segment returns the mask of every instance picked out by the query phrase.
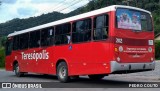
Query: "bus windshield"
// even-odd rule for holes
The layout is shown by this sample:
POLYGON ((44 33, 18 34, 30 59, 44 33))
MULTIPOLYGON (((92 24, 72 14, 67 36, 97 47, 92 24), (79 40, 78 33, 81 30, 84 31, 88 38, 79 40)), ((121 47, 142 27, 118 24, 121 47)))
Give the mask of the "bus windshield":
POLYGON ((144 11, 139 11, 131 9, 122 8, 118 8, 116 12, 116 22, 117 28, 126 29, 128 29, 140 31, 152 31, 152 21, 149 13, 143 12, 144 11))

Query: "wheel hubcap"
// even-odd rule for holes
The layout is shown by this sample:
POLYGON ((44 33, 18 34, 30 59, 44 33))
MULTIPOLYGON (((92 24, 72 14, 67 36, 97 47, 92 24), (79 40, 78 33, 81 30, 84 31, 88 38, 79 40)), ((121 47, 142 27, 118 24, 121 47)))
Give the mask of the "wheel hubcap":
POLYGON ((16 70, 17 75, 19 72, 19 66, 17 66, 15 72, 16 70))
POLYGON ((64 66, 60 68, 59 72, 59 76, 62 78, 64 78, 66 75, 67 71, 65 67, 64 66))

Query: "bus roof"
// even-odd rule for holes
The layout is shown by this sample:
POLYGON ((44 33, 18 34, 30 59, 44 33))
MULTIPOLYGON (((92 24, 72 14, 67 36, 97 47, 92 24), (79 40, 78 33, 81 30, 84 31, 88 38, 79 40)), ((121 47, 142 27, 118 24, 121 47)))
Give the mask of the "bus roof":
POLYGON ((78 20, 84 18, 90 17, 95 15, 100 14, 111 11, 115 11, 117 7, 118 8, 127 8, 141 11, 146 12, 150 14, 152 13, 146 10, 134 7, 121 5, 113 5, 111 6, 110 6, 103 8, 92 11, 78 15, 63 19, 56 21, 41 25, 31 28, 15 32, 8 35, 8 37, 9 37, 25 33, 33 31, 38 30, 45 28, 46 28, 57 25, 62 24, 73 21, 78 20))

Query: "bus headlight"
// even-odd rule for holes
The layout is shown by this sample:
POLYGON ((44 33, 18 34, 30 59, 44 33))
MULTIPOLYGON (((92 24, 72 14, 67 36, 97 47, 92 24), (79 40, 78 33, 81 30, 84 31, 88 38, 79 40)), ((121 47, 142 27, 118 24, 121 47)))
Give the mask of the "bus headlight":
POLYGON ((148 49, 148 52, 152 52, 152 48, 150 46, 148 49))
POLYGON ((123 52, 123 47, 121 46, 119 46, 119 52, 123 52))

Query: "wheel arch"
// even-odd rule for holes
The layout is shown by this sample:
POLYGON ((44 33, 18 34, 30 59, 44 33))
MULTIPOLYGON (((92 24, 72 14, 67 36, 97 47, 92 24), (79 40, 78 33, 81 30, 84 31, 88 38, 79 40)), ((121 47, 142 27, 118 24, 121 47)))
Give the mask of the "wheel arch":
POLYGON ((69 71, 69 65, 67 60, 62 58, 63 59, 58 59, 56 62, 56 67, 55 65, 56 71, 56 75, 57 73, 57 68, 59 64, 59 63, 64 62, 66 63, 68 68, 68 73, 69 71))

